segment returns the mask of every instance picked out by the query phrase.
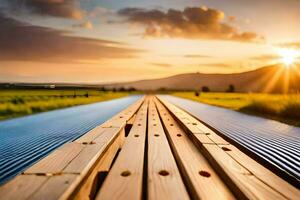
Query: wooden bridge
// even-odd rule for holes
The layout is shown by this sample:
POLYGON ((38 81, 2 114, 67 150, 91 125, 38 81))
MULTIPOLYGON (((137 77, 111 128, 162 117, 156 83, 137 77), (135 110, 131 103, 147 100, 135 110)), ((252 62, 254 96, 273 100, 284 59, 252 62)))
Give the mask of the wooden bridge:
POLYGON ((176 199, 180 200, 189 199, 263 199, 273 200, 288 199, 299 199, 300 195, 299 189, 278 176, 268 169, 251 158, 225 139, 183 110, 166 101, 153 96, 146 96, 106 122, 92 130, 73 142, 65 144, 9 182, 0 187, 0 199, 11 200, 35 199, 39 200, 66 199, 90 199, 105 200, 122 199, 126 200, 145 199, 176 199))

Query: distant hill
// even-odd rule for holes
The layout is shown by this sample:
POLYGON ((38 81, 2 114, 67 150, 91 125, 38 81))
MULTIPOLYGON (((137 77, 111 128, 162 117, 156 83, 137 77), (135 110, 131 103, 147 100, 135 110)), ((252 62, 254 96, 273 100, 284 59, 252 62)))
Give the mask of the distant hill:
POLYGON ((288 87, 290 91, 300 91, 300 69, 299 67, 288 70, 283 67, 279 65, 270 66, 259 68, 259 69, 247 72, 230 74, 212 74, 196 73, 182 74, 169 77, 165 78, 146 80, 137 81, 110 85, 112 87, 124 87, 126 88, 133 87, 139 90, 157 90, 161 89, 182 90, 199 90, 201 87, 206 86, 212 91, 223 92, 227 90, 230 84, 234 85, 235 91, 240 92, 276 92, 281 93, 288 87), (289 74, 289 80, 286 78, 289 74), (295 73, 297 69, 298 73, 295 73))

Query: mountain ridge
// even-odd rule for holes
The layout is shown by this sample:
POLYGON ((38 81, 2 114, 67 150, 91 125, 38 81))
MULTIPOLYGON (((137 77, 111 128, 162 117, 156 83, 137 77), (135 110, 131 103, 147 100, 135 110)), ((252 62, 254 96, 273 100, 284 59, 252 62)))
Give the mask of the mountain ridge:
MULTIPOLYGON (((109 87, 123 87, 127 88, 132 87, 138 90, 200 90, 204 86, 209 87, 210 91, 221 92, 226 91, 230 85, 234 85, 236 92, 280 92, 278 93, 286 92, 286 87, 290 91, 300 91, 300 73, 293 72, 294 69, 285 68, 281 65, 272 65, 270 66, 266 66, 258 69, 245 72, 229 74, 222 74, 216 73, 212 74, 198 73, 191 73, 174 75, 169 77, 136 81, 114 84, 110 84, 109 87), (286 74, 289 74, 289 81, 286 80, 286 74), (286 85, 288 82, 288 87, 286 85)), ((298 65, 295 70, 299 69, 298 65)))

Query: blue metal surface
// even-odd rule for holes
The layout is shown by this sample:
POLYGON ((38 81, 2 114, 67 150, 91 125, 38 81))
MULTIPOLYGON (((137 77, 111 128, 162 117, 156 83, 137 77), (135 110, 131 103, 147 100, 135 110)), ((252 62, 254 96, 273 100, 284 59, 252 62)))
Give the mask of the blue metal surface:
POLYGON ((300 128, 295 127, 281 123, 276 121, 248 115, 234 111, 189 100, 172 96, 167 96, 163 95, 162 98, 174 104, 190 113, 202 121, 241 145, 275 166, 285 171, 299 180, 300 180, 300 128))
POLYGON ((139 99, 142 96, 131 96, 114 100, 79 106, 47 112, 29 116, 3 121, 0 122, 0 184, 10 179, 30 166, 63 144, 76 139, 95 127, 101 124, 139 99))

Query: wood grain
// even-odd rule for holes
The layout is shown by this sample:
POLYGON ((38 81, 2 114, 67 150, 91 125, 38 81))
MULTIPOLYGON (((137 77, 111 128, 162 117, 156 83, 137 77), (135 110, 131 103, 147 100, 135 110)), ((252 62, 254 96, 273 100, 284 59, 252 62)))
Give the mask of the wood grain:
POLYGON ((128 136, 125 140, 124 144, 115 162, 107 176, 96 198, 98 200, 131 199, 129 200, 142 199, 142 184, 143 178, 144 156, 146 134, 148 102, 147 98, 138 112, 136 118, 132 128, 128 136))
POLYGON ((40 188, 35 193, 28 198, 31 200, 56 200, 60 198, 61 196, 65 191, 72 183, 76 178, 79 175, 69 174, 65 174, 60 176, 61 175, 51 177, 47 180, 45 184, 43 184, 41 188, 40 188))
POLYGON ((84 149, 80 152, 78 156, 72 160, 70 164, 64 169, 62 175, 69 174, 78 174, 78 177, 72 183, 68 189, 64 192, 63 199, 67 199, 75 197, 79 192, 81 187, 85 185, 85 191, 88 193, 80 193, 80 197, 88 199, 90 195, 93 195, 97 192, 93 191, 93 183, 97 182, 96 178, 98 171, 105 167, 105 170, 112 161, 117 151, 120 147, 124 137, 124 127, 121 131, 118 129, 113 129, 107 128, 107 131, 102 134, 106 137, 99 137, 95 139, 93 144, 86 145, 84 149), (110 154, 107 157, 106 154, 110 154))
POLYGON ((115 139, 122 131, 118 128, 105 128, 105 131, 104 131, 96 138, 90 143, 86 144, 81 152, 67 165, 63 171, 65 173, 81 173, 83 172, 85 168, 92 168, 93 166, 96 162, 101 157, 104 152, 112 143, 115 139))
POLYGON ((268 185, 263 182, 255 176, 248 170, 233 159, 219 147, 216 145, 203 144, 203 149, 205 153, 206 151, 206 156, 211 162, 216 169, 218 169, 219 173, 223 178, 228 185, 232 186, 232 190, 234 190, 236 194, 239 198, 256 199, 288 199, 277 191, 268 185))
POLYGON ((166 101, 162 100, 161 100, 166 107, 170 110, 172 111, 172 113, 179 122, 179 123, 185 127, 187 131, 188 131, 194 135, 194 139, 198 137, 200 143, 211 143, 211 142, 215 144, 229 144, 229 142, 228 142, 216 133, 194 117, 185 111, 166 101), (210 139, 208 141, 206 137, 210 139), (205 135, 207 136, 203 136, 203 134, 205 135))
POLYGON ((183 177, 191 194, 193 199, 236 199, 233 195, 217 174, 209 164, 205 158, 198 150, 193 144, 179 125, 173 118, 168 111, 164 108, 160 102, 156 101, 156 104, 159 109, 159 113, 164 125, 173 151, 180 169, 182 171, 183 177), (200 175, 203 173, 207 173, 209 177, 200 175))
MULTIPOLYGON (((222 149, 218 145, 212 144, 202 144, 198 146, 201 151, 209 161, 216 171, 222 178, 223 180, 230 188, 238 198, 245 199, 288 199, 278 191, 263 182, 255 176, 247 169, 241 165, 235 160, 231 157, 222 149)), ((163 102, 173 115, 178 118, 184 115, 186 118, 188 113, 180 114, 179 113, 184 111, 165 101, 163 102)), ((194 121, 195 125, 199 122, 194 121)))
POLYGON ((101 180, 97 180, 98 176, 98 174, 103 173, 108 173, 111 167, 113 160, 116 155, 118 150, 121 148, 123 141, 122 137, 123 135, 121 133, 113 144, 109 146, 109 148, 104 154, 100 161, 99 161, 95 167, 95 168, 90 174, 84 181, 81 186, 76 192, 71 195, 66 195, 68 196, 72 196, 72 199, 77 200, 87 200, 94 199, 98 191, 98 185, 101 184, 101 180))
POLYGON ((15 178, 9 182, 0 187, 0 199, 3 200, 20 200, 27 199, 38 189, 48 180, 48 177, 44 176, 28 175, 20 175, 15 178))
POLYGON ((149 105, 148 120, 148 182, 148 199, 152 200, 171 199, 176 199, 180 200, 189 199, 189 197, 182 180, 174 158, 172 154, 171 150, 156 109, 153 99, 152 98, 149 105))
POLYGON ((232 145, 219 145, 219 147, 224 149, 227 154, 248 170, 255 176, 267 185, 268 185, 289 199, 293 199, 294 200, 299 199, 300 195, 300 190, 294 187, 290 184, 257 162, 234 146, 232 145))
POLYGON ((102 124, 101 127, 106 128, 110 128, 114 127, 118 128, 122 128, 125 123, 134 115, 141 106, 145 99, 143 97, 132 105, 127 108, 116 115, 102 124))
POLYGON ((77 143, 67 143, 40 161, 35 164, 24 172, 26 174, 52 175, 61 173, 64 168, 82 151, 85 146, 85 145, 77 143))

